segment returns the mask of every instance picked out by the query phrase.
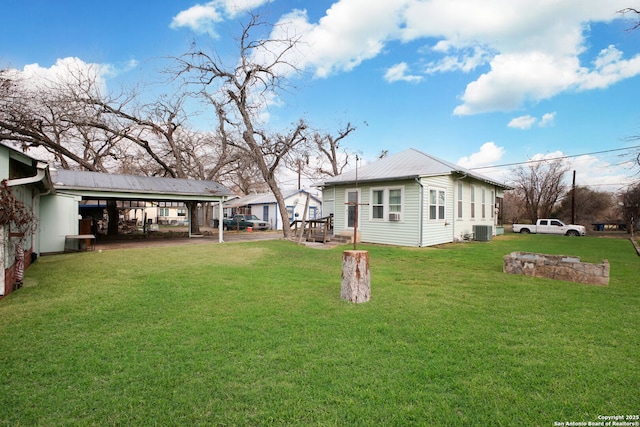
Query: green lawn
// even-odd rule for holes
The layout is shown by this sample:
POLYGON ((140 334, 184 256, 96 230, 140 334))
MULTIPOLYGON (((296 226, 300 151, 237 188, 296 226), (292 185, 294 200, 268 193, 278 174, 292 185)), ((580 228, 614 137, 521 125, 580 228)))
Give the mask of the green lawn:
POLYGON ((0 302, 0 426, 198 426, 282 426, 552 426, 556 422, 598 422, 598 415, 640 414, 640 260, 629 240, 507 234, 490 242, 476 242, 421 249, 361 245, 371 257, 372 300, 359 306, 339 300, 342 249, 317 250, 282 241, 195 245, 44 256, 26 272, 25 286, 0 302), (611 263, 611 284, 603 287, 503 274, 502 257, 515 250, 582 256, 584 261, 599 262, 606 257, 611 263))

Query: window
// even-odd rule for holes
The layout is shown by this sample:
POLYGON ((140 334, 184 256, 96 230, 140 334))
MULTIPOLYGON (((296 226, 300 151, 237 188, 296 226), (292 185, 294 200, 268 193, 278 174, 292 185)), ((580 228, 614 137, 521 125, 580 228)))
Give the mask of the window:
POLYGON ((402 211, 402 193, 401 189, 389 189, 389 211, 399 213, 402 211))
POLYGON ((431 189, 429 192, 429 219, 434 220, 445 220, 445 204, 446 198, 444 190, 431 189))
POLYGON ((494 212, 496 209, 495 190, 491 190, 490 195, 491 206, 490 213, 491 218, 494 218, 494 212))
POLYGON ((158 215, 162 217, 168 217, 169 215, 169 208, 159 208, 159 212, 158 215))
POLYGON ((486 189, 484 188, 482 188, 481 193, 481 216, 483 219, 486 218, 486 189))
POLYGON ((458 182, 458 193, 457 212, 457 216, 460 220, 463 216, 463 186, 462 182, 458 182))
POLYGON ((294 220, 294 206, 286 206, 287 211, 288 215, 288 219, 290 223, 291 222, 294 220))
POLYGON ((371 202, 372 210, 372 219, 384 219, 384 190, 372 190, 372 198, 371 202))
POLYGON ((401 219, 402 209, 403 188, 385 188, 383 189, 372 189, 371 194, 370 210, 371 220, 378 221, 398 221, 401 219))
POLYGON ((359 194, 361 190, 355 189, 350 189, 345 191, 345 215, 346 221, 345 228, 353 228, 356 224, 356 203, 359 203, 360 199, 359 194))
POLYGON ((177 210, 177 215, 180 216, 186 216, 186 209, 182 208, 181 208, 177 210))
POLYGON ((470 189, 470 216, 472 219, 475 218, 475 186, 471 184, 470 189))

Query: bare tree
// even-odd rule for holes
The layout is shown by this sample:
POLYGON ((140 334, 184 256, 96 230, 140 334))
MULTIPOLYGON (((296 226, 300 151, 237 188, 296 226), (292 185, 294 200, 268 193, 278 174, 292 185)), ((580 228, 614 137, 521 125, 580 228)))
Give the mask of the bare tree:
POLYGON ((527 217, 524 199, 521 193, 514 190, 510 190, 505 192, 503 200, 503 220, 507 223, 516 223, 521 222, 521 218, 527 217))
POLYGON ((589 224, 593 223, 613 220, 614 216, 612 213, 616 205, 614 201, 614 197, 611 193, 593 190, 587 187, 578 186, 568 191, 562 200, 558 209, 558 217, 568 222, 572 221, 572 210, 575 215, 575 219, 576 223, 589 224))
MULTIPOLYGON (((139 103, 140 95, 137 91, 107 96, 100 91, 97 75, 79 68, 67 70, 64 80, 41 83, 33 90, 7 69, 0 77, 0 139, 19 144, 24 148, 40 147, 48 151, 61 168, 108 172, 119 171, 128 173, 211 180, 219 178, 232 169, 234 157, 229 154, 233 151, 215 132, 198 132, 189 128, 184 105, 189 95, 183 91, 170 96, 158 96, 155 101, 145 104, 139 103)), ((195 205, 190 205, 192 232, 199 232, 195 205)), ((117 233, 117 225, 110 221, 110 234, 117 233)), ((110 216, 115 215, 115 205, 112 204, 110 216)))
POLYGON ((640 184, 636 184, 624 192, 620 195, 621 209, 623 217, 627 225, 627 232, 633 234, 637 227, 640 219, 640 184))
MULTIPOLYGON (((190 52, 176 59, 178 66, 176 75, 191 78, 190 82, 201 85, 203 95, 212 103, 220 122, 219 132, 227 143, 237 148, 257 167, 266 183, 275 196, 282 218, 288 218, 285 202, 277 180, 277 171, 284 163, 288 155, 307 140, 307 124, 302 120, 295 123, 288 129, 282 132, 275 132, 268 129, 261 120, 260 115, 268 105, 270 97, 283 90, 291 72, 297 72, 295 65, 287 61, 287 55, 294 50, 299 40, 294 37, 279 39, 259 39, 253 35, 266 25, 254 14, 243 28, 238 43, 239 55, 235 64, 227 67, 217 54, 209 54, 195 48, 190 52)), ((292 234, 289 224, 284 223, 283 232, 285 238, 290 238, 292 234)))
POLYGON ((0 140, 19 145, 24 149, 39 147, 49 152, 56 163, 64 169, 79 167, 86 170, 106 172, 114 164, 120 153, 118 144, 120 137, 96 127, 84 125, 88 122, 101 122, 104 118, 101 111, 90 109, 78 102, 75 95, 79 90, 87 93, 98 92, 95 78, 78 70, 70 70, 75 76, 75 82, 40 82, 35 88, 11 70, 2 70, 0 74, 0 140))
POLYGON ((636 15, 636 19, 634 21, 633 26, 628 30, 631 31, 635 30, 639 28, 640 28, 640 10, 639 10, 635 8, 629 7, 617 11, 617 13, 624 15, 631 13, 636 15))
POLYGON ((341 174, 349 163, 350 155, 341 145, 344 139, 357 129, 348 122, 345 127, 339 130, 335 136, 329 133, 321 134, 318 133, 314 134, 315 152, 316 161, 313 168, 314 178, 319 177, 336 176, 341 174))
POLYGON ((532 162, 525 166, 519 166, 514 172, 514 176, 512 180, 512 185, 517 195, 516 197, 521 197, 524 202, 524 209, 529 220, 533 223, 539 218, 550 217, 557 202, 566 191, 566 187, 563 181, 567 168, 561 160, 546 160, 532 162))

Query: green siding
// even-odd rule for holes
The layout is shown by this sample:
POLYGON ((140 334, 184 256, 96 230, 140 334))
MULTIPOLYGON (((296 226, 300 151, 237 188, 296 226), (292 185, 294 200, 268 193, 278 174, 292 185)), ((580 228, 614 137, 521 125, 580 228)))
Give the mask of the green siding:
MULTIPOLYGON (((371 184, 358 185, 358 190, 360 191, 359 224, 360 235, 362 242, 398 245, 403 246, 418 246, 420 242, 419 230, 420 200, 420 187, 414 179, 404 181, 388 181, 371 184), (372 220, 371 192, 372 188, 399 188, 403 188, 403 209, 401 221, 393 222, 388 220, 388 216, 383 220, 372 220)), ((345 214, 345 198, 346 190, 354 190, 355 186, 334 186, 323 189, 323 199, 328 200, 335 199, 334 216, 334 233, 338 234, 347 230, 345 214)))
POLYGON ((454 193, 454 185, 455 181, 449 176, 439 176, 424 179, 422 182, 425 188, 424 206, 425 214, 423 218, 423 237, 422 246, 428 246, 445 243, 453 241, 453 237, 454 229, 453 225, 454 211, 453 207, 454 193), (439 190, 444 189, 446 193, 445 212, 445 220, 433 220, 429 219, 429 199, 428 194, 431 189, 439 190))
MULTIPOLYGON (((496 188, 486 183, 468 178, 463 179, 463 218, 457 219, 457 187, 458 179, 451 175, 424 178, 421 181, 424 189, 414 180, 392 181, 382 181, 357 185, 361 195, 359 230, 362 242, 409 246, 428 246, 451 242, 461 239, 466 234, 472 232, 474 225, 494 225, 495 233, 495 217, 491 218, 490 211, 493 207, 490 198, 490 192, 496 188), (396 222, 385 220, 372 220, 371 189, 403 187, 403 209, 401 221, 396 222), (429 189, 445 190, 446 194, 444 219, 433 220, 429 219, 429 189), (476 219, 470 219, 470 183, 476 186, 476 219), (486 191, 486 218, 481 218, 481 191, 484 187, 486 191)), ((345 222, 345 191, 355 189, 354 185, 326 187, 323 191, 323 199, 330 204, 334 214, 334 233, 338 234, 347 230, 345 222)), ((496 190, 496 197, 500 194, 496 190)))

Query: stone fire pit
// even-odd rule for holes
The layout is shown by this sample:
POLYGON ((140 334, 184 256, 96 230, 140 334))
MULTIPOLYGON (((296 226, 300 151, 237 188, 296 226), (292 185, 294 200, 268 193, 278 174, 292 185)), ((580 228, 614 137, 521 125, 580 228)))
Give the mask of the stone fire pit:
POLYGON ((504 263, 503 272, 508 273, 547 278, 587 284, 604 285, 608 285, 610 268, 608 260, 604 260, 599 264, 580 262, 580 257, 559 255, 550 255, 526 252, 512 252, 511 254, 504 256, 504 263))

